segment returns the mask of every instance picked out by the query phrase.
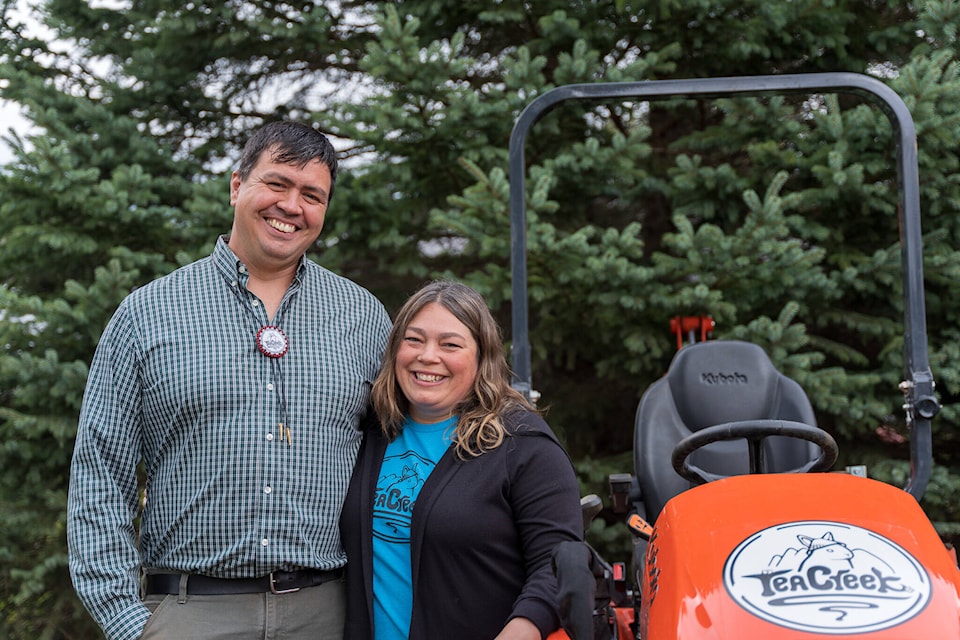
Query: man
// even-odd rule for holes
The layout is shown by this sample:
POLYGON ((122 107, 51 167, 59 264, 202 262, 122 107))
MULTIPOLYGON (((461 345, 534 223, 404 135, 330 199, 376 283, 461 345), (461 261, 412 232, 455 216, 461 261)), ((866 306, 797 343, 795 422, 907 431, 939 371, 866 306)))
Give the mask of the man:
POLYGON ((234 218, 230 235, 219 238, 212 255, 134 291, 121 304, 103 334, 93 361, 82 406, 71 472, 67 529, 71 573, 77 592, 109 640, 144 638, 341 638, 344 618, 343 552, 337 522, 360 440, 359 424, 367 410, 370 386, 379 368, 391 322, 384 308, 369 292, 304 257, 319 236, 337 175, 336 153, 326 137, 301 123, 279 122, 263 126, 248 142, 229 186, 234 218), (137 478, 140 462, 147 482, 142 496, 137 478))

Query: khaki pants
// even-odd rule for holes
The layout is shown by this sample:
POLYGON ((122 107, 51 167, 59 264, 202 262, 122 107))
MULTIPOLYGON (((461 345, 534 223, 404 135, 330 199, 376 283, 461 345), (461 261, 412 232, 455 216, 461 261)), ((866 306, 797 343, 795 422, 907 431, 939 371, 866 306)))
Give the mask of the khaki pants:
POLYGON ((342 640, 345 612, 345 582, 341 579, 287 594, 185 595, 168 595, 158 594, 146 596, 144 603, 152 614, 144 629, 140 640, 342 640))

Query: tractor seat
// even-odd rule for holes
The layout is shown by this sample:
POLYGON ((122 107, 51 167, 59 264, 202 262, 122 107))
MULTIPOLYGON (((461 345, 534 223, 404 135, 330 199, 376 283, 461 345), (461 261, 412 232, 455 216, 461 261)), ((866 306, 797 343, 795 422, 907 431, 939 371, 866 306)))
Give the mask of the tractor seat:
MULTIPOLYGON (((634 466, 645 518, 653 523, 668 499, 694 486, 675 472, 670 461, 673 450, 682 439, 705 427, 736 421, 767 419, 786 420, 816 425, 813 409, 803 389, 795 381, 778 372, 762 347, 748 342, 715 340, 691 344, 680 349, 673 359, 665 376, 651 385, 642 396, 636 413, 634 443, 634 466)), ((693 453, 690 461, 708 472, 726 475, 749 474, 749 455, 746 441, 714 442, 693 453)), ((795 469, 820 455, 818 447, 812 443, 788 437, 770 437, 765 442, 765 454, 769 469, 774 472, 795 469)))

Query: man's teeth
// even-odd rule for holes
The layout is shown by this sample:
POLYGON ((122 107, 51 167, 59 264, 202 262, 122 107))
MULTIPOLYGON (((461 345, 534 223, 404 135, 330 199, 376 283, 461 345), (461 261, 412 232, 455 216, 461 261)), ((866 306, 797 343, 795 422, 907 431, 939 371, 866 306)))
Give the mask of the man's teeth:
POLYGON ((287 233, 291 233, 295 231, 295 225, 285 223, 278 220, 272 219, 268 219, 267 224, 276 229, 282 232, 287 233))
POLYGON ((420 373, 416 373, 416 378, 421 381, 428 382, 437 382, 443 379, 444 376, 439 375, 435 375, 420 373))

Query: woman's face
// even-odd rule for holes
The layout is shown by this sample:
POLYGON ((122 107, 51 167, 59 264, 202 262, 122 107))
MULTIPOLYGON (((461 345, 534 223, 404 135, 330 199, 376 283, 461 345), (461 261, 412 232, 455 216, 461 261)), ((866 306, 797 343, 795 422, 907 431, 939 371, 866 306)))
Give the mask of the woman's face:
POLYGON ((403 335, 396 359, 395 374, 401 389, 409 402, 411 419, 421 423, 436 423, 453 415, 454 407, 471 393, 478 371, 478 346, 470 330, 444 307, 436 303, 429 303, 412 318, 403 335))

